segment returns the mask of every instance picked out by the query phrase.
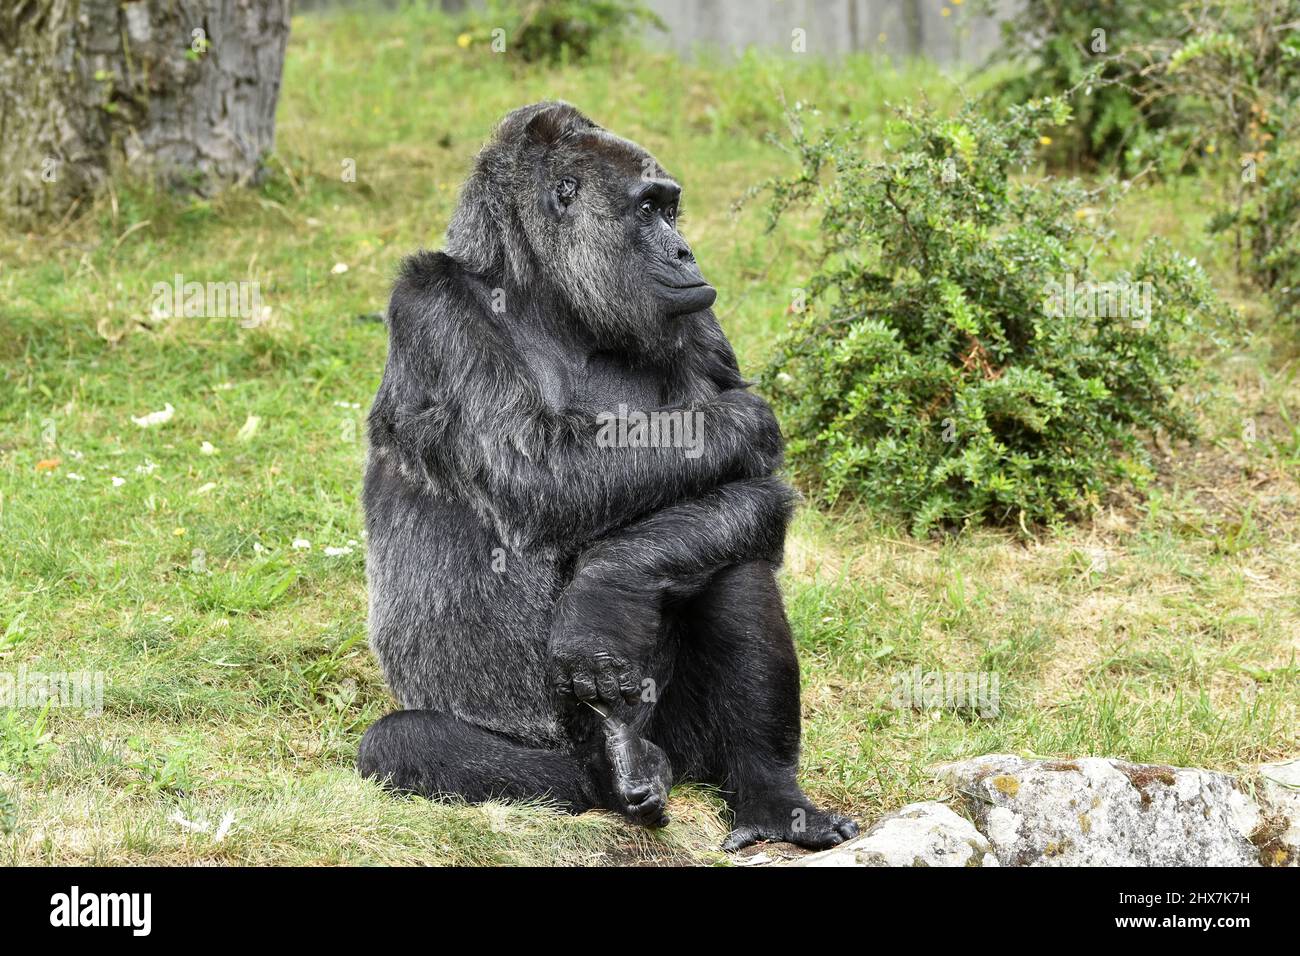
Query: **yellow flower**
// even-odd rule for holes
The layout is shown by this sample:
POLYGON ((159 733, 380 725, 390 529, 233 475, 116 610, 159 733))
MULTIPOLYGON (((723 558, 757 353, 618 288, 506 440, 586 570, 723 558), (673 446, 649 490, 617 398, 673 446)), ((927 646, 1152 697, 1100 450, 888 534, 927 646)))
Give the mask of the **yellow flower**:
POLYGON ((187 533, 187 529, 183 527, 176 527, 173 532, 173 535, 179 537, 183 536, 187 533))
POLYGON ((1051 136, 1040 136, 1039 141, 1040 145, 1045 146, 1050 146, 1052 142, 1051 136))
POLYGON ((460 34, 457 38, 457 45, 463 49, 468 48, 472 42, 472 36, 469 32, 460 34))
POLYGON ((1212 154, 1216 152, 1216 148, 1214 144, 1210 144, 1206 146, 1206 152, 1212 154))
POLYGON ((941 16, 946 17, 950 16, 951 12, 949 8, 945 7, 941 9, 941 16))

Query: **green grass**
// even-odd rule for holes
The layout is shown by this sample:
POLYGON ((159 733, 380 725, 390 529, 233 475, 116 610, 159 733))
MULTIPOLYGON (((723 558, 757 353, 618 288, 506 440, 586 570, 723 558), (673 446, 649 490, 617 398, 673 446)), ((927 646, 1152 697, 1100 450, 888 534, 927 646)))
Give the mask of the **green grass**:
MULTIPOLYGON (((837 65, 762 57, 687 66, 654 54, 541 72, 457 44, 448 24, 406 15, 296 19, 286 70, 272 177, 264 186, 208 201, 176 200, 124 179, 84 216, 42 236, 0 236, 0 672, 93 670, 105 673, 104 713, 26 707, 0 713, 0 863, 538 863, 715 862, 724 827, 716 797, 699 788, 674 791, 671 828, 651 835, 596 813, 572 819, 542 807, 455 807, 387 797, 350 768, 361 730, 393 706, 364 642, 365 595, 359 499, 364 411, 383 369, 384 327, 372 321, 402 254, 438 244, 471 156, 501 113, 542 96, 570 99, 616 131, 647 144, 686 184, 684 229, 720 292, 718 312, 747 369, 762 361, 813 258, 815 230, 798 217, 765 235, 761 207, 731 208, 750 185, 791 165, 767 137, 782 130, 782 97, 879 125, 886 103, 925 95, 942 106, 960 93, 934 71, 851 58, 837 65), (151 287, 178 273, 197 281, 257 280, 272 318, 254 329, 228 318, 150 320, 151 287), (174 405, 169 423, 140 429, 131 418, 174 405), (235 824, 220 843, 211 834, 228 811, 235 824), (357 182, 340 179, 346 159, 356 160, 357 182)), ((911 540, 890 522, 867 514, 799 515, 783 582, 804 665, 805 783, 815 798, 865 818, 938 793, 926 772, 933 763, 996 750, 1062 756, 1096 754, 1234 769, 1296 750, 1300 680, 1300 551, 1297 540, 1300 399, 1295 364, 1267 331, 1260 304, 1233 282, 1231 255, 1201 232, 1214 186, 1190 180, 1140 191, 1120 214, 1123 243, 1161 232, 1204 259, 1261 332, 1211 359, 1211 374, 1198 388, 1206 440, 1194 447, 1159 448, 1162 468, 1143 498, 1120 493, 1092 523, 1034 537, 984 530, 944 542, 911 540), (997 717, 891 708, 890 676, 913 668, 1000 672, 1003 708, 997 717)))

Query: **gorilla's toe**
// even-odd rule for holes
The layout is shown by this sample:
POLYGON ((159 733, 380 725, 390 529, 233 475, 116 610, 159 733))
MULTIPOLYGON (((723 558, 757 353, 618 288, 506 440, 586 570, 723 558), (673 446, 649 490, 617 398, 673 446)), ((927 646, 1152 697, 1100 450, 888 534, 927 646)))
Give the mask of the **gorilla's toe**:
POLYGON ((802 847, 819 850, 833 847, 847 841, 858 834, 858 825, 846 817, 815 810, 816 816, 810 814, 805 827, 801 830, 795 829, 786 839, 802 847))
POLYGON ((773 801, 768 804, 738 811, 734 828, 722 845, 723 851, 734 852, 761 840, 788 842, 810 849, 819 850, 836 846, 858 835, 859 827, 854 821, 841 815, 820 810, 803 798, 794 798, 793 807, 785 801, 773 801))
POLYGON ((763 839, 763 835, 757 827, 752 825, 744 825, 733 829, 723 843, 721 849, 726 852, 736 852, 763 839))

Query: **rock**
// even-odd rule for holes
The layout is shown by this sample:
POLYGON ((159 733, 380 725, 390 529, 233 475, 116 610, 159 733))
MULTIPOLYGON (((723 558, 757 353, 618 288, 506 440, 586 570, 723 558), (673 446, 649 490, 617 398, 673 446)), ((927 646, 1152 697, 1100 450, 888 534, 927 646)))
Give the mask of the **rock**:
POLYGON ((1258 793, 1265 820, 1262 831, 1256 835, 1261 851, 1261 861, 1266 865, 1300 866, 1300 758, 1287 761, 1263 765, 1258 768, 1259 780, 1258 793))
POLYGON ((911 804, 880 819, 864 834, 834 848, 800 858, 790 865, 815 867, 917 866, 922 867, 997 866, 998 862, 989 843, 972 824, 941 803, 925 802, 911 804))
POLYGON ((935 768, 937 776, 951 785, 973 817, 973 825, 942 802, 913 803, 879 820, 865 834, 840 846, 790 862, 802 866, 1300 866, 1300 758, 1263 765, 1248 780, 1209 770, 1135 764, 1115 759, 1032 760, 1008 755, 988 755, 935 768))
POLYGON ((1278 863, 1286 857, 1282 835, 1295 817, 1257 803, 1233 776, 1215 771, 1134 764, 1107 758, 1047 761, 992 755, 938 767, 936 772, 963 796, 979 830, 985 834, 1002 866, 1243 866, 1278 863))

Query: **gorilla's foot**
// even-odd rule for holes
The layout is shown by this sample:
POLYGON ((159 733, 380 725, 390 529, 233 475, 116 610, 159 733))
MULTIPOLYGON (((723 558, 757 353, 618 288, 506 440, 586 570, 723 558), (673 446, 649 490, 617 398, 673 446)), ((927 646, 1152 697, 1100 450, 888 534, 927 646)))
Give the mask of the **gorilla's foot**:
POLYGON ((602 721, 605 736, 604 753, 609 765, 610 779, 609 785, 610 807, 637 824, 658 829, 668 824, 669 818, 665 811, 672 780, 671 766, 665 753, 656 745, 638 736, 620 718, 609 716, 602 721))
POLYGON ((764 798, 748 802, 736 810, 734 828, 722 845, 723 851, 734 852, 761 840, 787 842, 817 850, 832 847, 856 836, 859 831, 857 824, 847 817, 818 809, 799 791, 788 797, 764 798))

